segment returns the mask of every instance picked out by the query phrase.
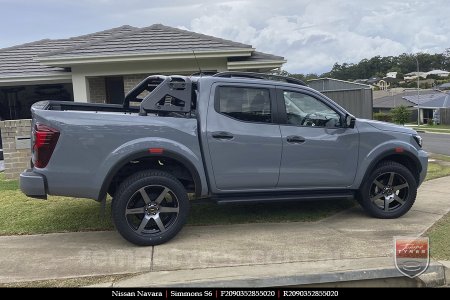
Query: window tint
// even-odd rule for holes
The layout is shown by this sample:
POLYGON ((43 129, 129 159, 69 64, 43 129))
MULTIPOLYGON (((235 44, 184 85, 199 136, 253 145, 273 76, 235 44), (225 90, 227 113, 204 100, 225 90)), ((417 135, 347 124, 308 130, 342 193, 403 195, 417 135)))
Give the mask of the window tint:
POLYGON ((219 112, 226 115, 239 120, 253 122, 260 122, 269 123, 272 121, 271 110, 270 93, 268 89, 237 87, 218 87, 218 99, 219 103, 218 108, 219 112))
POLYGON ((301 126, 340 127, 340 118, 339 114, 319 100, 311 96, 297 92, 283 91, 286 108, 288 125, 289 124, 301 126))

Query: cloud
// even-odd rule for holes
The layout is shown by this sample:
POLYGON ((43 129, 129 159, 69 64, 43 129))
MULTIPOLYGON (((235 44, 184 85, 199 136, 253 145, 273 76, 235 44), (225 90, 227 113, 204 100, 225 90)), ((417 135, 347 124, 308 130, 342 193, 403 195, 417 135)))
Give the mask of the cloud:
POLYGON ((0 0, 3 16, 0 20, 0 27, 5 28, 0 35, 0 47, 46 38, 67 37, 92 32, 126 24, 141 27, 157 23, 178 27, 253 45, 257 50, 283 56, 289 61, 284 68, 291 72, 318 73, 328 72, 334 63, 354 62, 377 55, 396 55, 406 52, 441 52, 450 46, 450 23, 447 18, 450 14, 450 6, 447 0, 407 0, 332 0, 324 1, 302 0, 279 1, 259 0, 218 0, 214 1, 198 0, 186 1, 182 0, 164 1, 130 0, 44 0, 36 1, 14 0, 0 0))
POLYGON ((384 0, 374 2, 364 1, 297 1, 281 2, 267 12, 268 4, 273 1, 258 1, 258 5, 253 1, 237 1, 230 3, 210 4, 205 9, 208 14, 194 18, 188 27, 192 30, 251 44, 259 50, 284 56, 289 62, 284 66, 288 71, 307 73, 312 72, 321 73, 329 70, 335 62, 354 62, 377 55, 383 56, 400 54, 404 52, 413 52, 424 51, 433 53, 442 51, 450 46, 448 34, 450 25, 447 21, 450 10, 445 0, 411 2, 384 0), (431 7, 438 8, 430 11, 431 7))

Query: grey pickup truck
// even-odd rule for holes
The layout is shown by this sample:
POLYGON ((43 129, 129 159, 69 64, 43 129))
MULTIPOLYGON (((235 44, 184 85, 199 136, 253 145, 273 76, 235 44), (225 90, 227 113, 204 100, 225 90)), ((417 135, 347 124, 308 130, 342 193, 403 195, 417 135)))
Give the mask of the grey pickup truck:
POLYGON ((369 215, 379 218, 396 218, 406 213, 414 203, 418 187, 424 180, 427 169, 427 153, 421 149, 422 141, 415 131, 401 126, 369 120, 357 119, 330 99, 293 78, 250 73, 225 72, 207 76, 149 76, 126 95, 123 105, 45 101, 34 104, 32 108, 32 168, 23 172, 20 177, 20 189, 29 197, 44 198, 48 195, 55 195, 88 198, 104 203, 108 193, 112 198, 112 215, 116 228, 125 239, 137 245, 156 245, 168 241, 178 233, 187 220, 191 199, 207 198, 219 203, 336 199, 354 197, 369 215))

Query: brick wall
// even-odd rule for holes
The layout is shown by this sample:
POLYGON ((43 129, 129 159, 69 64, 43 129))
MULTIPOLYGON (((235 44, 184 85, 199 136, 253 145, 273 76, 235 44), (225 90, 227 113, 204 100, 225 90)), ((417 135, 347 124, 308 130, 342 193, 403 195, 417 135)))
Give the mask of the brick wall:
POLYGON ((136 74, 134 75, 125 75, 123 76, 124 80, 124 88, 125 94, 127 93, 139 83, 147 77, 150 75, 140 74, 136 74))
POLYGON ((103 77, 91 77, 93 78, 88 78, 89 92, 89 101, 92 103, 105 103, 106 97, 106 91, 105 78, 103 77))
POLYGON ((31 120, 11 120, 0 122, 0 128, 4 153, 5 177, 7 179, 18 179, 20 173, 26 169, 30 168, 31 148, 30 150, 31 145, 25 149, 16 149, 16 136, 29 137, 31 134, 31 120))

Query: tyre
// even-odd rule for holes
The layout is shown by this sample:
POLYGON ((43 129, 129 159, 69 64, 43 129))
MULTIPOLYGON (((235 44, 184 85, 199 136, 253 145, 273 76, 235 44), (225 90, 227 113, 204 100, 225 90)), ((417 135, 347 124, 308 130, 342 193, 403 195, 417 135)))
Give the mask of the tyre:
POLYGON ((122 182, 117 191, 112 203, 112 214, 114 223, 118 231, 126 240, 137 245, 144 246, 149 246, 161 244, 170 240, 179 232, 186 222, 189 212, 189 201, 187 193, 184 187, 176 178, 169 174, 161 171, 150 170, 148 171, 142 171, 132 175, 122 182))
POLYGON ((415 201, 417 193, 417 182, 409 169, 398 163, 391 161, 387 161, 378 165, 363 184, 358 192, 357 199, 360 204, 369 215, 378 218, 387 219, 400 217, 409 211, 415 201))

